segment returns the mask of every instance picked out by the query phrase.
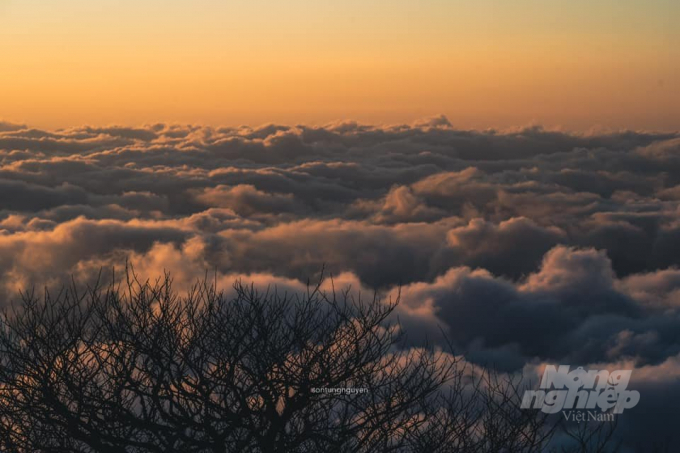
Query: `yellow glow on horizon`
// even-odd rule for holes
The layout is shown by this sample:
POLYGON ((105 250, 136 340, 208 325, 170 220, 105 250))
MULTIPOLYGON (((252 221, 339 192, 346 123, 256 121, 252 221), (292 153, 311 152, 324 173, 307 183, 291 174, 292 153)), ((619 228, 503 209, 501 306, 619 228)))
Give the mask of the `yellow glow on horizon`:
POLYGON ((318 123, 347 118, 373 122, 405 121, 443 112, 459 127, 502 127, 533 122, 582 129, 596 126, 660 129, 680 129, 680 33, 674 28, 680 16, 680 5, 669 0, 571 0, 502 2, 498 0, 459 1, 423 0, 419 2, 370 0, 338 2, 301 0, 286 2, 259 0, 244 2, 207 0, 63 1, 0 1, 0 117, 44 127, 61 127, 79 124, 135 124, 158 121, 202 122, 207 124, 318 123))

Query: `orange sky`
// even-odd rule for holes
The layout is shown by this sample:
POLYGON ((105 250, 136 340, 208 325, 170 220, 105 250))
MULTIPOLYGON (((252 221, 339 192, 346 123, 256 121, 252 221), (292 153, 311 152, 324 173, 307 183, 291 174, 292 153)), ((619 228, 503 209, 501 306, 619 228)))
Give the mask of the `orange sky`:
POLYGON ((519 0, 511 2, 496 0, 349 0, 337 3, 324 0, 251 1, 183 0, 60 0, 0 0, 0 118, 50 128, 84 124, 136 124, 160 121, 197 122, 210 124, 317 123, 349 118, 370 122, 400 122, 442 113, 458 127, 505 127, 533 123, 583 130, 594 128, 680 129, 680 3, 669 0, 519 0))

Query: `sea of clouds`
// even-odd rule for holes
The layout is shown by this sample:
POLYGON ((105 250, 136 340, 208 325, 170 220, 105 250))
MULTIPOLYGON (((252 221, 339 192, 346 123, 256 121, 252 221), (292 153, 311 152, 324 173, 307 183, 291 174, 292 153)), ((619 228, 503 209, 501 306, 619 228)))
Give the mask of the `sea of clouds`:
POLYGON ((57 287, 74 276, 79 281, 91 280, 100 270, 121 269, 128 259, 139 273, 150 277, 169 270, 180 289, 211 271, 227 287, 237 278, 290 291, 301 290, 324 266, 338 288, 351 284, 355 291, 393 293, 401 286, 399 317, 413 343, 441 340, 443 331, 474 362, 530 374, 548 362, 596 368, 634 368, 631 386, 641 390, 641 403, 622 418, 629 445, 652 438, 662 440, 680 419, 680 310, 680 133, 627 132, 574 134, 533 127, 507 131, 458 131, 442 116, 409 125, 373 126, 344 121, 322 127, 272 125, 228 128, 158 124, 141 127, 83 127, 51 132, 0 121, 0 306, 17 299, 19 289, 57 287))

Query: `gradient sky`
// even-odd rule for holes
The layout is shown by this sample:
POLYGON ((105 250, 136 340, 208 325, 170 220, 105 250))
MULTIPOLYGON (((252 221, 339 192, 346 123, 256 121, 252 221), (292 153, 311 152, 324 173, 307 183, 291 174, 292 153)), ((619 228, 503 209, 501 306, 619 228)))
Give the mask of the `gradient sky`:
POLYGON ((595 128, 680 129, 680 2, 673 0, 348 0, 331 2, 326 0, 220 0, 0 0, 0 118, 50 128, 84 124, 135 124, 160 121, 197 122, 208 124, 318 123, 348 118, 371 122, 399 122, 445 113, 456 127, 506 127, 533 123, 583 130, 595 128))

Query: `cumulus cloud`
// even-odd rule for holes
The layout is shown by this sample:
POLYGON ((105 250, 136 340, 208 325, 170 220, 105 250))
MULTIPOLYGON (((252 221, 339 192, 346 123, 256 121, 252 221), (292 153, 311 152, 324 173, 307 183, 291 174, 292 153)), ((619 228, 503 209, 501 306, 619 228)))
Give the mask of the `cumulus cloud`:
POLYGON ((288 194, 273 194, 262 191, 249 184, 240 184, 235 186, 231 186, 219 185, 215 187, 205 188, 196 193, 196 199, 207 207, 212 207, 227 208, 232 210, 237 214, 244 217, 249 217, 258 214, 275 214, 289 212, 304 211, 304 205, 295 201, 294 195, 288 194))
POLYGON ((625 131, 605 134, 573 134, 534 127, 504 131, 458 131, 445 117, 434 117, 409 125, 375 126, 346 121, 321 127, 272 125, 228 128, 158 124, 136 127, 82 127, 48 132, 0 121, 0 297, 4 305, 24 287, 59 284, 73 274, 84 281, 95 277, 101 268, 121 267, 128 261, 149 278, 165 269, 173 273, 177 285, 185 288, 208 271, 227 287, 236 277, 297 292, 324 267, 334 275, 336 288, 350 283, 356 290, 394 295, 401 286, 399 317, 414 344, 424 340, 441 341, 444 334, 473 361, 496 365, 509 371, 549 362, 627 364, 639 370, 644 387, 653 395, 660 388, 651 375, 678 369, 680 318, 680 135, 625 131))

